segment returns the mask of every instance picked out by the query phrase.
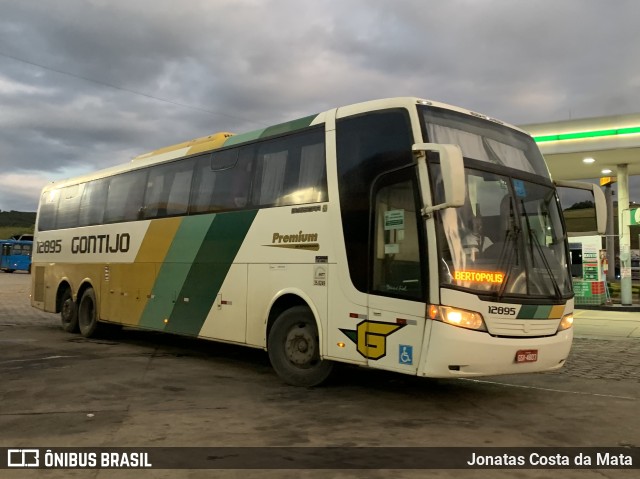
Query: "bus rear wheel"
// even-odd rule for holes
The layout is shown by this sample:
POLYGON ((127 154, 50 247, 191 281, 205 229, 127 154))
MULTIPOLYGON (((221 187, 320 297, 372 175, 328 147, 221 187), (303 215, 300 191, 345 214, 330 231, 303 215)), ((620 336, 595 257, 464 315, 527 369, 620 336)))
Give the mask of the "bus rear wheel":
POLYGON ((99 327, 97 305, 94 289, 88 288, 82 295, 78 308, 78 322, 81 335, 87 338, 95 337, 97 335, 99 327))
POLYGON ((269 333, 267 347, 271 364, 278 375, 287 383, 295 386, 310 387, 318 385, 325 381, 332 371, 333 363, 320 358, 319 335, 313 314, 307 307, 297 306, 286 310, 278 316, 269 333))
POLYGON ((70 288, 66 288, 62 294, 60 310, 62 330, 71 333, 77 333, 79 329, 78 322, 78 315, 76 303, 73 300, 70 288))

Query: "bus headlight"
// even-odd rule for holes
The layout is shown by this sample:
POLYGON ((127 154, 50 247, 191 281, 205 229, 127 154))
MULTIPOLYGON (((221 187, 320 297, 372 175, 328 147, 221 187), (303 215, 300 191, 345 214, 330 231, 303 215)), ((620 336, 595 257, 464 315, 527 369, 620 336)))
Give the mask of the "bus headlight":
POLYGON ((439 321, 456 326, 477 331, 487 331, 482 315, 480 313, 446 306, 430 305, 428 307, 428 315, 430 319, 439 321))
POLYGON ((568 329, 572 327, 574 320, 573 314, 572 313, 564 316, 563 317, 560 323, 557 331, 559 332, 568 329))

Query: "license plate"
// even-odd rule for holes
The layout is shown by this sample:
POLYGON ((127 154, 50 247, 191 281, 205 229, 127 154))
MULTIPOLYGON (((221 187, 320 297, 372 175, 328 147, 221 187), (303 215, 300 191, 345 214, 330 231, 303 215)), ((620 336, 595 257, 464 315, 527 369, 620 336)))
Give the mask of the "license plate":
POLYGON ((538 358, 538 349, 530 349, 528 350, 521 350, 517 351, 515 358, 516 363, 521 363, 536 362, 538 358))

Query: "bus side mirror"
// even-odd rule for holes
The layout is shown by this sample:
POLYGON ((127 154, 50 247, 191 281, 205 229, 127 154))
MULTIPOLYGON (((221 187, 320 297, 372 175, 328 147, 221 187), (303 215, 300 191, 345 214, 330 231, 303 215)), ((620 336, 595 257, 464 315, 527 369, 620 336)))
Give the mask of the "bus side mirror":
POLYGON ((604 194, 599 186, 590 183, 567 181, 555 181, 567 229, 568 236, 598 235, 604 235, 606 231, 607 208, 604 194))
POLYGON ((423 202, 430 198, 429 191, 429 181, 426 152, 433 151, 439 154, 441 174, 444 191, 444 202, 440 204, 431 206, 423 205, 422 214, 427 215, 435 211, 446 208, 463 206, 465 202, 465 189, 466 191, 463 157, 459 146, 451 144, 417 143, 412 146, 412 150, 416 156, 420 181, 423 202))

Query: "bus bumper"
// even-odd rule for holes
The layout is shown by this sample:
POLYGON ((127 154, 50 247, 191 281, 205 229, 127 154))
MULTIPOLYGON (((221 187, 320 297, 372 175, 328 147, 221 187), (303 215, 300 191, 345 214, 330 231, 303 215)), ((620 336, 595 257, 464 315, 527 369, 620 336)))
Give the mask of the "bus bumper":
POLYGON ((487 333, 469 330, 433 321, 428 347, 423 353, 418 375, 427 377, 444 378, 529 373, 558 369, 564 364, 569 354, 573 338, 573 327, 552 336, 544 337, 503 338, 491 336, 487 333), (527 350, 537 350, 537 361, 516 363, 517 352, 527 350))

